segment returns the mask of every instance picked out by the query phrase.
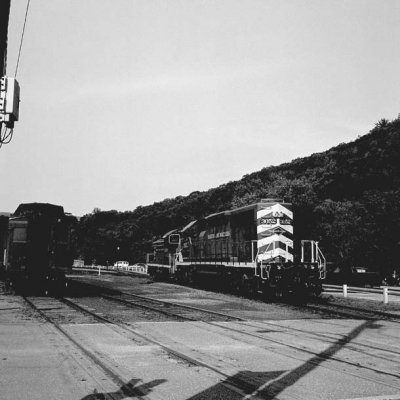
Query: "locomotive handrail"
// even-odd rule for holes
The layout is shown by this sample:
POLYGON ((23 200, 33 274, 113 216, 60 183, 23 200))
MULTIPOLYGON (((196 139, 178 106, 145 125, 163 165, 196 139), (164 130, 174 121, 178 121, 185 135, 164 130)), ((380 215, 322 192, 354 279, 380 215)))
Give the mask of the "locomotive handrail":
POLYGON ((271 266, 269 265, 268 271, 266 268, 265 271, 267 275, 267 277, 264 277, 264 273, 263 275, 264 269, 262 267, 262 262, 261 265, 261 279, 266 280, 268 280, 270 275, 270 270, 271 266))
POLYGON ((301 240, 301 261, 302 263, 306 262, 305 251, 305 244, 309 244, 311 253, 309 262, 318 264, 319 275, 320 279, 326 279, 326 261, 325 257, 320 249, 318 245, 318 241, 310 240, 301 240))
POLYGON ((320 280, 321 279, 325 279, 326 277, 326 259, 319 247, 318 244, 318 242, 316 242, 317 250, 317 254, 318 260, 320 260, 322 261, 318 263, 319 265, 320 280))
POLYGON ((255 256, 254 255, 254 244, 256 244, 257 246, 258 240, 252 240, 251 243, 252 260, 252 262, 256 262, 258 256, 259 250, 258 246, 257 248, 257 252, 255 256))
MULTIPOLYGON (((255 258, 254 256, 253 261, 255 264, 255 270, 254 274, 256 277, 260 277, 260 274, 257 274, 258 263, 257 262, 258 260, 259 248, 257 248, 257 252, 255 258)), ((261 273, 262 267, 262 261, 261 259, 260 269, 260 273, 261 273)), ((253 252, 253 247, 252 250, 253 252)))
MULTIPOLYGON (((255 268, 254 276, 255 275, 256 277, 260 277, 260 274, 257 273, 257 270, 258 266, 256 261, 254 268, 255 268)), ((262 269, 262 262, 261 260, 260 268, 262 269)))

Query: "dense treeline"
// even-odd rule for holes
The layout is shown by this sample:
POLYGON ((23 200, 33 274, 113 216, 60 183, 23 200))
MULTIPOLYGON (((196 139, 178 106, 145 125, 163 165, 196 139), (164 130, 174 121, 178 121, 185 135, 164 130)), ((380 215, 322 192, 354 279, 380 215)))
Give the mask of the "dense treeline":
POLYGON ((119 258, 131 261, 143 261, 145 253, 151 251, 151 241, 170 230, 212 213, 252 203, 262 198, 279 197, 293 203, 295 215, 295 239, 317 239, 328 260, 346 267, 360 265, 386 273, 400 266, 400 118, 390 121, 383 119, 367 134, 348 144, 341 144, 327 151, 277 166, 271 166, 245 176, 239 181, 231 182, 203 192, 194 192, 187 196, 180 196, 127 212, 103 211, 96 209, 92 213, 81 218, 77 231, 79 253, 88 261, 95 260, 100 263, 112 262, 119 258))

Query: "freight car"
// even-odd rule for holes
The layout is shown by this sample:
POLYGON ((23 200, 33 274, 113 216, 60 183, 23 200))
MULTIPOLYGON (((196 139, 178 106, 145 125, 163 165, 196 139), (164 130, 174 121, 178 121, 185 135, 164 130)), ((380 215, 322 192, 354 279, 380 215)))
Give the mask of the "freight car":
POLYGON ((293 220, 292 205, 279 199, 264 199, 259 202, 247 206, 210 215, 200 220, 193 221, 183 228, 170 231, 153 243, 154 253, 148 256, 148 273, 156 278, 174 277, 178 282, 187 283, 198 281, 206 276, 210 277, 222 287, 229 287, 235 291, 244 294, 263 293, 266 298, 282 297, 290 293, 319 295, 322 290, 322 281, 325 277, 326 269, 325 259, 316 241, 302 240, 299 246, 299 256, 295 258, 293 238, 293 220))
POLYGON ((44 203, 26 203, 19 206, 9 219, 7 241, 5 252, 5 277, 6 285, 18 292, 57 293, 66 286, 65 274, 72 270, 71 233, 71 228, 77 218, 65 213, 62 206, 44 203))

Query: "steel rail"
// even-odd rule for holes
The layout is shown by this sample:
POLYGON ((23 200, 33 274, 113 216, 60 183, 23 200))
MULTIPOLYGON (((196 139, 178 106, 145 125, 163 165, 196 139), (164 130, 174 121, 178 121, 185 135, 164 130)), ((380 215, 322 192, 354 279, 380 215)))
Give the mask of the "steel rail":
MULTIPOLYGON (((219 312, 206 309, 173 302, 170 302, 157 299, 151 297, 138 295, 126 292, 112 290, 116 295, 108 295, 101 293, 97 293, 97 296, 121 302, 127 302, 129 300, 120 299, 115 296, 123 295, 138 299, 144 301, 162 305, 167 307, 171 306, 197 312, 220 317, 229 320, 245 321, 245 319, 238 317, 219 312)), ((166 315, 173 316, 181 319, 190 320, 197 320, 197 319, 172 313, 168 311, 146 305, 138 304, 140 303, 129 302, 133 306, 149 309, 156 312, 162 313, 166 315)), ((84 285, 92 288, 109 290, 111 289, 104 286, 98 286, 90 283, 84 282, 79 282, 80 285, 84 285)))
MULTIPOLYGON (((288 348, 291 348, 306 354, 312 355, 314 360, 306 362, 317 364, 319 363, 314 359, 329 360, 367 370, 380 374, 390 375, 396 378, 400 378, 400 375, 395 374, 385 371, 365 366, 360 366, 358 363, 345 360, 329 355, 322 354, 293 345, 290 345, 284 342, 275 339, 267 338, 238 329, 221 325, 219 323, 210 321, 203 321, 204 324, 215 326, 225 331, 237 333, 281 345, 288 348)), ((354 313, 349 313, 348 311, 330 310, 326 308, 317 308, 321 312, 345 316, 346 317, 355 317, 354 313)), ((156 302, 171 304, 177 304, 151 298, 146 296, 135 295, 125 292, 118 292, 121 294, 139 298, 142 300, 148 300, 156 302)), ((362 375, 352 374, 353 376, 382 384, 398 389, 400 388, 375 379, 367 378, 362 375)), ((370 312, 373 316, 363 319, 376 319, 372 317, 380 314, 376 312, 370 312)), ((350 307, 344 307, 340 306, 340 307, 350 309, 358 312, 361 310, 350 307)), ((325 368, 337 371, 341 369, 330 367, 325 367, 325 368)), ((127 301, 126 304, 130 306, 135 306, 134 303, 127 301)), ((303 306, 304 307, 316 310, 317 307, 303 306)), ((240 319, 236 322, 246 322, 247 320, 240 319)), ((110 300, 116 300, 112 295, 110 300)), ((297 357, 285 355, 294 359, 297 357)), ((240 340, 232 336, 230 336, 235 340, 240 340)), ((197 307, 186 306, 195 309, 197 307)), ((270 351, 275 351, 270 348, 267 349, 270 351)), ((388 314, 383 313, 387 318, 388 314)), ((226 314, 222 314, 229 317, 231 317, 226 314)), ((396 314, 391 317, 397 317, 396 314)), ((160 312, 157 308, 155 311, 160 312)), ((92 287, 96 285, 88 285, 92 287)))
MULTIPOLYGON (((400 378, 400 375, 395 374, 375 368, 359 365, 359 363, 341 359, 328 354, 320 353, 297 346, 289 344, 283 341, 264 337, 262 336, 231 327, 224 326, 216 322, 204 321, 203 324, 214 326, 226 332, 232 332, 251 337, 264 341, 275 343, 287 348, 296 350, 308 355, 314 356, 312 360, 308 360, 305 362, 315 365, 320 365, 319 360, 327 361, 328 360, 370 371, 376 373, 397 378, 400 378)), ((222 375, 226 378, 232 380, 230 376, 226 374, 214 367, 201 361, 196 360, 157 341, 141 334, 132 329, 124 323, 118 322, 117 325, 123 325, 126 330, 149 342, 159 346, 169 353, 183 360, 191 363, 195 365, 205 367, 214 371, 222 375)), ((398 389, 399 387, 377 379, 373 379, 361 374, 350 373, 352 376, 398 389)), ((91 315, 97 317, 92 312, 74 303, 75 305, 91 315)), ((116 323, 100 315, 100 317, 103 321, 112 324, 116 323)), ((323 366, 327 369, 337 371, 341 371, 341 369, 330 366, 323 366)), ((268 346, 267 350, 278 354, 282 353, 269 347, 268 346)), ((298 360, 298 358, 292 355, 285 354, 285 356, 298 360)), ((235 340, 240 341, 236 336, 227 335, 235 340)), ((127 302, 126 305, 131 306, 131 302, 127 302)), ((250 389, 247 385, 244 391, 250 389)), ((237 321, 238 324, 244 321, 237 321)), ((339 342, 347 343, 344 340, 339 342)), ((240 386, 244 382, 240 381, 240 386)), ((72 300, 68 299, 69 303, 72 300)))
MULTIPOLYGON (((165 345, 158 341, 140 333, 135 330, 129 325, 123 322, 113 320, 97 314, 76 303, 69 298, 62 298, 59 300, 71 306, 71 307, 89 315, 107 324, 115 325, 147 342, 158 346, 164 350, 167 353, 192 365, 205 368, 214 372, 223 377, 228 382, 221 382, 221 384, 225 386, 230 390, 234 391, 242 396, 246 396, 249 391, 257 389, 257 386, 248 382, 252 380, 250 376, 248 376, 246 381, 239 378, 236 378, 229 375, 211 365, 195 359, 179 351, 175 350, 170 347, 165 345)), ((260 399, 259 397, 254 397, 255 400, 260 399)))
MULTIPOLYGON (((203 323, 211 325, 216 326, 225 330, 231 331, 242 334, 254 337, 261 340, 268 341, 283 345, 294 349, 299 350, 305 353, 327 360, 327 359, 364 369, 370 370, 374 372, 380 373, 384 372, 385 374, 394 376, 399 379, 400 375, 392 374, 384 371, 369 367, 364 367, 359 365, 358 363, 345 360, 335 357, 322 355, 318 353, 299 347, 293 346, 281 341, 275 339, 265 338, 265 337, 229 327, 220 325, 218 322, 210 321, 203 321, 203 323)), ((139 299, 144 300, 150 300, 155 302, 159 302, 165 304, 172 304, 174 305, 178 303, 167 302, 155 299, 146 296, 142 296, 128 293, 122 291, 121 294, 132 296, 139 299)), ((349 315, 349 312, 341 312, 342 316, 350 317, 350 315, 354 317, 354 313, 349 315)), ((250 325, 245 322, 248 321, 237 317, 238 322, 244 322, 244 325, 250 325)), ((197 310, 197 307, 188 306, 184 306, 192 309, 197 310)), ((227 314, 217 313, 226 317, 230 317, 227 314)), ((338 314, 338 311, 331 311, 329 312, 333 313, 338 314)), ((328 310, 324 309, 319 311, 327 312, 328 310)), ((129 305, 133 303, 128 302, 129 305)), ((199 308, 199 310, 205 310, 203 309, 199 308)))
MULTIPOLYGON (((215 326, 226 331, 229 331, 249 336, 266 341, 271 342, 295 349, 302 352, 324 360, 332 360, 344 364, 372 371, 378 373, 384 373, 400 379, 400 375, 394 374, 374 368, 361 366, 356 362, 347 361, 336 357, 328 356, 309 350, 299 347, 291 345, 279 340, 267 338, 238 329, 221 325, 217 322, 213 321, 201 321, 205 324, 215 326)), ((134 295, 126 292, 121 292, 121 294, 132 296, 144 300, 150 300, 154 302, 159 302, 165 304, 176 304, 147 297, 147 296, 134 295)), ((128 301, 121 301, 130 306, 135 304, 128 301)), ((121 300, 110 296, 111 297, 105 296, 111 300, 115 300, 119 301, 121 300)), ((349 317, 349 312, 342 312, 343 316, 349 317)), ((238 322, 246 322, 246 320, 238 318, 238 322)), ((333 313, 338 314, 338 311, 329 311, 333 313)), ((190 308, 196 310, 196 307, 188 306, 190 308)), ((381 381, 372 380, 376 383, 381 381)), ((220 315, 229 316, 226 314, 222 314, 220 315)), ((354 376, 361 377, 358 375, 354 374, 354 376)), ((247 322, 243 324, 248 326, 247 322)), ((155 309, 155 311, 162 312, 156 309, 155 309)), ((354 317, 354 313, 350 315, 354 317)), ((325 312, 328 310, 321 310, 325 312)), ((199 310, 205 310, 200 308, 199 310)), ((363 377, 361 378, 365 379, 367 378, 363 377)))
MULTIPOLYGON (((204 309, 198 307, 190 306, 172 302, 168 302, 144 296, 136 295, 124 292, 121 292, 122 295, 127 295, 127 296, 139 299, 143 301, 147 301, 162 305, 167 307, 172 306, 178 308, 186 309, 192 311, 220 317, 229 320, 244 321, 246 320, 239 317, 233 316, 227 314, 204 309)), ((100 294, 99 296, 112 300, 120 302, 127 303, 133 306, 143 307, 151 310, 180 318, 187 320, 197 321, 199 319, 172 313, 169 311, 163 310, 143 304, 131 302, 127 300, 117 298, 117 297, 100 294)))
MULTIPOLYGON (((130 396, 144 400, 150 400, 143 392, 141 396, 137 395, 138 390, 140 393, 140 388, 131 389, 122 378, 118 375, 110 368, 102 362, 100 358, 93 353, 89 351, 81 344, 70 335, 64 328, 45 313, 30 300, 26 296, 22 296, 26 303, 57 330, 57 331, 69 341, 97 366, 101 368, 103 371, 111 380, 122 388, 123 387, 130 396)), ((120 399, 119 395, 116 397, 111 394, 107 395, 116 400, 120 399)), ((96 316, 97 320, 101 317, 96 316)))
MULTIPOLYGON (((296 337, 294 333, 299 333, 325 341, 325 342, 333 344, 337 342, 337 339, 333 338, 329 334, 323 333, 317 333, 298 328, 290 327, 286 325, 282 325, 278 323, 269 323, 265 321, 262 321, 262 326, 273 328, 278 329, 282 329, 286 331, 283 333, 296 337)), ((361 342, 357 342, 350 346, 346 348, 356 353, 364 353, 364 350, 359 350, 354 346, 357 346, 366 350, 370 349, 375 350, 386 353, 392 357, 388 358, 381 356, 373 355, 373 357, 381 359, 381 360, 390 361, 392 360, 393 354, 400 355, 400 351, 396 351, 392 349, 370 345, 365 344, 361 342)), ((259 329, 261 326, 259 325, 254 325, 250 323, 243 324, 244 325, 253 328, 259 329)))
MULTIPOLYGON (((378 311, 357 308, 346 305, 336 305, 330 304, 325 306, 323 305, 307 304, 300 307, 310 309, 314 311, 316 310, 321 312, 339 315, 345 317, 360 317, 360 313, 364 313, 371 319, 375 318, 376 316, 385 317, 395 322, 400 321, 400 314, 397 314, 384 311, 378 311), (329 309, 329 307, 333 308, 335 309, 329 309)), ((184 305, 177 303, 160 300, 150 297, 133 294, 126 292, 119 292, 120 294, 140 299, 141 300, 164 304, 168 306, 171 305, 196 311, 212 314, 223 317, 229 320, 247 321, 246 319, 226 314, 192 306, 184 305)), ((158 309, 154 310, 158 312, 158 309)))

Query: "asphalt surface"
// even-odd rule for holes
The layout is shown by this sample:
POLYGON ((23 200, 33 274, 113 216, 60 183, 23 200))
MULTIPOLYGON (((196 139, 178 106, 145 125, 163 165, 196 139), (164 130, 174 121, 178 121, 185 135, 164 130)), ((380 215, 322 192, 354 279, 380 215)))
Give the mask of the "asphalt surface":
MULTIPOLYGON (((92 291, 80 288, 71 299, 99 316, 114 318, 118 323, 105 323, 68 308, 56 299, 40 298, 33 299, 43 313, 56 321, 58 329, 32 309, 21 297, 4 292, 4 288, 0 285, 0 399, 82 400, 129 399, 255 399, 400 399, 400 339, 398 322, 377 318, 370 319, 346 318, 332 313, 312 310, 296 304, 270 303, 241 298, 232 295, 150 281, 146 278, 105 276, 77 278, 78 282, 84 280, 146 296, 231 314, 245 321, 213 322, 202 321, 178 322, 149 313, 142 312, 98 298, 92 291), (238 389, 237 382, 248 384, 238 389), (186 362, 179 354, 187 355, 186 362)), ((333 302, 352 301, 333 298, 333 302)))

